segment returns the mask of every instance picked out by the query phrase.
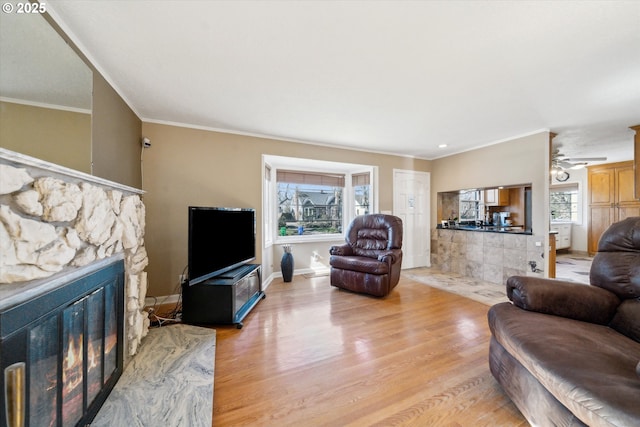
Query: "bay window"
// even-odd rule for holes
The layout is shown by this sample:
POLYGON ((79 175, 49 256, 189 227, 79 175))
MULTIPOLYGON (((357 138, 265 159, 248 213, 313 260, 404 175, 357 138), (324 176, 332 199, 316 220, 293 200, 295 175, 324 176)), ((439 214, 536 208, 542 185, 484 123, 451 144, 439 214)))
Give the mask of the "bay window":
POLYGON ((376 167, 371 166, 274 156, 264 156, 264 184, 263 197, 265 233, 265 243, 270 244, 281 242, 325 239, 334 240, 341 236, 345 228, 355 216, 371 213, 375 208, 375 177, 376 167))

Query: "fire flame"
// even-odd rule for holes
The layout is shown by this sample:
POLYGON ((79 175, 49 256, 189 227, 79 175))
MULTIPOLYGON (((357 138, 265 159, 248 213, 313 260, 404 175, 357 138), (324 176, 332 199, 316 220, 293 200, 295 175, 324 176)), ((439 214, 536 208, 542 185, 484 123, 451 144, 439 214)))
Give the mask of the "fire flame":
MULTIPOLYGON (((63 393, 71 393, 76 387, 81 386, 83 379, 83 335, 79 335, 77 339, 69 338, 67 351, 63 363, 63 367, 62 378, 64 386, 63 393)), ((93 342, 89 340, 87 348, 87 372, 100 367, 101 355, 94 348, 93 342)))
POLYGON ((90 371, 93 369, 98 367, 98 362, 95 351, 93 346, 92 341, 89 341, 88 348, 88 357, 87 370, 90 371))
POLYGON ((79 334, 77 345, 73 338, 69 338, 68 349, 63 362, 62 383, 63 381, 63 393, 68 393, 73 391, 77 387, 82 384, 83 378, 83 335, 79 334))

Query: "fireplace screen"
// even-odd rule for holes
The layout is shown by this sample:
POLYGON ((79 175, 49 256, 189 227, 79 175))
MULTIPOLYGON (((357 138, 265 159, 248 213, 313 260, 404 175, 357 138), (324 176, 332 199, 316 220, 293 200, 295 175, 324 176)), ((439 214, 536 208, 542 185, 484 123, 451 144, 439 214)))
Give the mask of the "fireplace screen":
MULTIPOLYGON (((122 273, 105 279, 105 269, 114 269, 108 267, 63 287, 68 290, 73 290, 74 297, 48 310, 46 314, 29 323, 2 341, 1 358, 4 371, 4 417, 8 426, 38 426, 63 427, 89 424, 122 372, 122 273), (23 361, 12 361, 5 358, 11 354, 24 354, 23 361), (22 391, 13 378, 23 378, 22 391), (20 368, 25 372, 18 375, 6 375, 20 368), (21 347, 26 342, 26 349, 21 347)), ((28 302, 36 311, 42 308, 36 299, 28 302)), ((11 316, 10 310, 0 314, 0 321, 11 316)), ((56 290, 60 297, 68 297, 69 293, 56 290)))

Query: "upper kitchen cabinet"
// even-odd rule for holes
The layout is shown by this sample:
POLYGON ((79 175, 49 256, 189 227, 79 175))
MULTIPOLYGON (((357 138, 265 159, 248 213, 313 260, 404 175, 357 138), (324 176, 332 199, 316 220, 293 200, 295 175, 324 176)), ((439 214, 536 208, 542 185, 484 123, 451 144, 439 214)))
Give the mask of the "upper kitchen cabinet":
POLYGON ((640 216, 640 201, 635 198, 634 189, 635 172, 633 162, 629 161, 588 167, 588 192, 589 214, 588 247, 588 254, 593 256, 597 252, 598 242, 601 235, 610 225, 631 216, 640 216))
POLYGON ((507 206, 510 204, 509 189, 502 189, 494 188, 484 190, 485 205, 490 206, 507 206))

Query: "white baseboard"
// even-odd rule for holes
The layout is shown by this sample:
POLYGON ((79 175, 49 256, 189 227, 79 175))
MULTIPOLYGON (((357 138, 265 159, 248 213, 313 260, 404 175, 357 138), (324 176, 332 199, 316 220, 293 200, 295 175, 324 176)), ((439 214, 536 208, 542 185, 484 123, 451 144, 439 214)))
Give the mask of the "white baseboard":
POLYGON ((263 278, 262 287, 262 291, 265 291, 273 281, 275 277, 276 277, 274 273, 271 273, 267 278, 263 278))
MULTIPOLYGON (((321 269, 315 268, 295 269, 293 273, 293 276, 300 275, 307 275, 312 274, 321 275, 330 273, 330 267, 325 267, 327 268, 319 268, 321 269)), ((283 277, 281 272, 275 272, 272 274, 273 278, 281 278, 283 277)))

